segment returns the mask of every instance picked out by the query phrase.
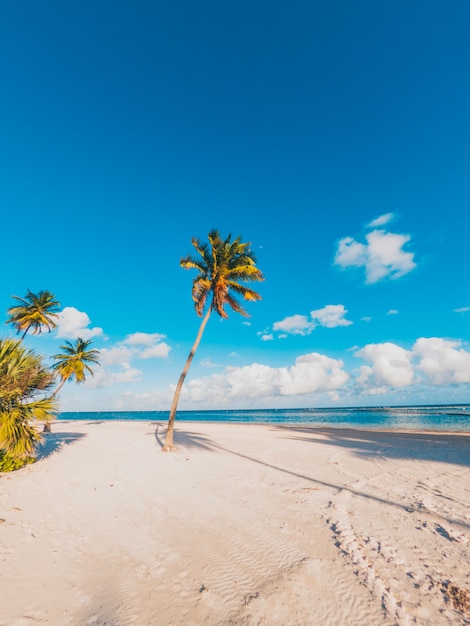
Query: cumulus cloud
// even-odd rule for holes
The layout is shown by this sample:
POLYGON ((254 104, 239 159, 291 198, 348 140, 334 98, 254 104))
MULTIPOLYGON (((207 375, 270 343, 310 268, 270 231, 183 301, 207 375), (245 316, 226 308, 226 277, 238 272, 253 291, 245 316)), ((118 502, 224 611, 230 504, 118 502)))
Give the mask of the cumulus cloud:
POLYGON ((132 359, 133 353, 132 349, 123 345, 118 345, 111 348, 100 348, 100 362, 102 366, 120 365, 124 363, 128 363, 132 359))
POLYGON ((322 391, 331 391, 341 388, 349 379, 349 375, 342 369, 344 364, 342 360, 337 360, 318 353, 310 353, 297 358, 295 364, 286 370, 282 370, 281 395, 299 395, 322 391))
POLYGON ((470 353, 463 348, 461 342, 449 340, 434 337, 432 338, 421 338, 416 341, 413 347, 413 353, 419 360, 417 365, 417 369, 424 374, 427 380, 434 385, 442 385, 468 383, 470 382, 470 353))
POLYGON ((147 333, 137 332, 126 336, 121 344, 117 344, 113 350, 119 350, 124 354, 127 349, 130 358, 135 358, 139 359, 162 358, 167 357, 171 349, 169 345, 162 340, 167 336, 159 333, 147 333))
POLYGON ((257 363, 241 367, 227 367, 224 373, 191 380, 187 387, 187 398, 192 401, 197 402, 201 401, 210 402, 230 400, 257 399, 310 394, 318 392, 332 392, 343 387, 349 379, 349 374, 343 370, 344 363, 340 360, 334 359, 318 353, 311 353, 298 357, 292 366, 276 368, 257 363))
POLYGON ((290 334, 297 335, 309 335, 315 327, 315 323, 307 318, 305 315, 295 314, 296 315, 289 316, 280 321, 273 323, 273 331, 283 331, 290 334))
POLYGON ((369 344, 355 353, 356 356, 370 363, 370 365, 362 365, 359 370, 359 375, 356 380, 358 384, 365 387, 383 389, 390 387, 403 387, 411 385, 415 381, 412 363, 412 352, 405 349, 393 343, 388 342, 377 344, 369 344))
POLYGON ((127 383, 140 380, 142 373, 140 370, 132 366, 132 361, 137 359, 163 358, 167 357, 171 349, 169 345, 162 341, 166 336, 158 333, 148 334, 139 332, 128 335, 124 340, 109 348, 101 348, 99 358, 101 366, 99 374, 89 381, 88 386, 99 387, 104 387, 119 383, 127 383))
POLYGON ((368 364, 360 366, 356 373, 356 383, 370 394, 386 393, 391 388, 397 388, 406 387, 417 383, 443 386, 470 383, 470 352, 463 347, 461 341, 432 337, 417 339, 411 350, 407 350, 393 343, 370 344, 355 352, 355 356, 363 359, 368 364))
POLYGON ((66 307, 58 313, 57 330, 57 336, 61 338, 76 339, 74 338, 80 337, 85 340, 104 335, 103 334, 103 329, 98 327, 89 328, 90 322, 89 316, 84 312, 82 312, 73 307, 66 307))
POLYGON ((328 328, 333 328, 339 326, 350 326, 353 322, 344 318, 347 312, 343 304, 339 304, 337 305, 327 305, 322 309, 315 310, 310 313, 312 320, 318 323, 318 325, 328 328))
POLYGON ((122 343, 133 346, 144 346, 148 348, 152 347, 166 337, 165 335, 158 333, 150 333, 136 332, 128 335, 122 343))
POLYGON ((161 358, 166 358, 171 350, 170 346, 164 342, 161 342, 156 344, 145 349, 137 355, 140 359, 161 358))
MULTIPOLYGON (((351 237, 345 237, 339 240, 333 264, 343 269, 353 267, 363 267, 365 271, 367 284, 371 284, 387 278, 396 279, 401 277, 415 269, 414 253, 405 251, 404 247, 411 239, 410 235, 406 235, 387 232, 382 229, 374 229, 366 235, 364 244, 351 237)), ((390 220, 383 221, 389 214, 371 222, 369 226, 382 225, 390 220), (381 220, 380 224, 376 223, 381 220)))
POLYGON ((318 326, 322 326, 328 328, 333 328, 339 326, 350 326, 353 322, 344 318, 348 310, 341 304, 335 305, 327 305, 321 309, 314 310, 310 312, 310 318, 305 315, 297 314, 287 317, 273 324, 273 330, 279 332, 295 335, 308 335, 318 326))
POLYGON ((115 384, 119 384, 135 382, 141 379, 142 373, 141 371, 124 362, 125 363, 120 363, 120 368, 117 372, 103 367, 98 369, 93 377, 88 377, 84 384, 86 387, 95 388, 102 388, 111 386, 115 384))

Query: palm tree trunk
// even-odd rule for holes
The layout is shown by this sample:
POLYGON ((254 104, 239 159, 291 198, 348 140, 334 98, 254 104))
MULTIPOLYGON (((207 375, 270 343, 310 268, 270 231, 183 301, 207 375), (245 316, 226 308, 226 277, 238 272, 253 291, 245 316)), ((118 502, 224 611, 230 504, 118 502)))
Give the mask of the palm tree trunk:
POLYGON ((165 452, 173 452, 175 449, 173 442, 173 434, 175 417, 180 394, 185 378, 202 337, 206 325, 209 319, 212 309, 211 305, 202 321, 195 341, 190 352, 183 370, 178 381, 176 388, 170 412, 165 441, 162 451, 165 452))
POLYGON ((65 378, 63 378, 58 386, 54 392, 53 391, 52 397, 55 397, 57 394, 61 389, 64 385, 67 379, 65 378))

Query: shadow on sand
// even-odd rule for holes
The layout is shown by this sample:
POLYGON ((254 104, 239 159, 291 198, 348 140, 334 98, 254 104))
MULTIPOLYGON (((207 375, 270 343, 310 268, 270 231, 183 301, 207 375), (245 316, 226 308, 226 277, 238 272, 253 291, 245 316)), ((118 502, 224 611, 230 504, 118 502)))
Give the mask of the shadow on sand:
MULTIPOLYGON (((387 431, 367 431, 356 429, 315 428, 274 425, 269 426, 276 431, 281 430, 288 438, 327 445, 347 447, 362 457, 385 457, 453 463, 462 466, 470 465, 470 436, 462 436, 446 433, 410 433, 387 431), (328 436, 326 440, 317 435, 328 436)), ((322 480, 312 475, 301 474, 288 468, 269 463, 263 460, 223 446, 204 436, 190 431, 179 432, 175 429, 174 436, 175 447, 181 446, 199 448, 215 452, 222 451, 274 470, 339 492, 345 491, 360 497, 403 510, 410 514, 415 508, 414 504, 407 505, 393 501, 379 495, 373 495, 352 487, 322 480)), ((158 423, 155 433, 155 437, 159 445, 163 448, 163 441, 167 428, 158 423), (162 439, 158 436, 161 428, 162 439)), ((470 524, 460 519, 456 520, 435 513, 436 517, 440 517, 446 521, 470 528, 470 524)), ((312 473, 315 473, 315 459, 312 457, 312 473)))
MULTIPOLYGON (((175 429, 174 434, 174 443, 175 447, 182 446, 186 448, 197 448, 216 451, 213 449, 217 447, 212 440, 198 433, 187 431, 179 431, 175 429)), ((155 423, 155 431, 154 435, 157 443, 161 448, 163 448, 166 431, 166 423, 164 426, 160 423, 155 423)))
POLYGON ((38 449, 36 456, 36 462, 46 458, 61 448, 74 443, 87 435, 81 433, 71 432, 63 433, 59 432, 55 433, 48 433, 44 438, 38 449))
POLYGON ((377 431, 356 429, 292 426, 275 425, 275 429, 285 433, 286 437, 292 440, 299 440, 317 444, 344 447, 352 451, 358 456, 365 458, 378 457, 396 459, 408 459, 449 463, 464 466, 470 466, 470 435, 444 432, 415 432, 377 431))

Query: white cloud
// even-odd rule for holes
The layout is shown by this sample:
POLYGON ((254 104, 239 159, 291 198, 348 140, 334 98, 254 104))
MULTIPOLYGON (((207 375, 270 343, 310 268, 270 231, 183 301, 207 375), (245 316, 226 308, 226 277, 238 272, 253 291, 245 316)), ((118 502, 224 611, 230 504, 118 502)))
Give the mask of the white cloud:
POLYGON ((350 326, 353 322, 346 319, 345 318, 347 311, 342 303, 337 305, 327 305, 322 309, 311 311, 310 317, 320 325, 327 328, 333 328, 339 326, 350 326))
POLYGON ((413 352, 419 360, 417 369, 424 374, 429 382, 434 385, 442 385, 470 383, 470 353, 461 347, 462 343, 459 341, 452 341, 434 337, 432 338, 421 338, 416 341, 413 347, 413 352))
POLYGON ((264 341, 272 341, 273 339, 273 334, 271 333, 267 333, 269 334, 265 334, 261 335, 261 340, 264 341))
POLYGON ((171 350, 170 346, 164 342, 162 342, 152 346, 148 347, 138 354, 136 354, 137 358, 145 359, 154 358, 166 358, 171 350))
POLYGON ((267 398, 310 394, 318 392, 330 392, 339 389, 345 385, 349 379, 349 374, 343 370, 343 361, 330 358, 324 355, 315 353, 298 356, 293 366, 276 368, 257 363, 241 367, 227 367, 223 374, 215 374, 209 377, 194 379, 190 381, 187 387, 187 398, 195 402, 211 402, 242 399, 267 398))
POLYGON ((470 383, 470 352, 462 347, 462 342, 457 340, 451 340, 435 337, 417 339, 410 351, 392 343, 370 344, 354 353, 358 357, 363 359, 369 363, 360 367, 356 377, 356 383, 367 389, 367 393, 385 393, 390 387, 401 388, 417 383, 441 386, 470 383))
POLYGON ((58 313, 57 330, 57 336, 60 338, 66 338, 73 339, 80 337, 85 340, 89 340, 93 337, 97 337, 103 335, 103 329, 98 327, 88 328, 90 324, 90 319, 86 313, 80 311, 73 307, 66 307, 58 313))
POLYGON ((362 318, 361 316, 361 321, 368 322, 370 322, 372 319, 372 317, 368 316, 363 316, 362 318))
POLYGON ((295 365, 282 371, 281 395, 298 395, 307 394, 320 391, 329 391, 341 388, 349 379, 349 375, 342 369, 344 364, 342 360, 333 359, 318 353, 312 353, 297 357, 295 365))
POLYGON ((113 371, 102 367, 96 370, 93 377, 88 377, 84 384, 86 387, 93 388, 100 388, 109 387, 115 384, 119 384, 135 382, 141 379, 142 373, 140 370, 132 367, 127 363, 120 363, 121 369, 117 371, 113 371))
POLYGON ((166 335, 158 333, 151 333, 135 332, 137 333, 130 334, 124 339, 123 343, 133 346, 141 346, 152 347, 166 337, 166 335))
POLYGON ((412 352, 392 343, 388 342, 377 344, 369 344, 356 352, 356 356, 369 362, 371 365, 360 366, 359 375, 356 380, 359 385, 374 388, 387 386, 394 387, 403 387, 411 385, 415 382, 413 367, 411 362, 412 356, 412 352))
POLYGON ((457 313, 465 313, 469 311, 470 311, 470 307, 466 306, 468 307, 462 307, 454 309, 453 311, 457 313))
POLYGON ((344 268, 347 267, 361 267, 367 265, 368 251, 367 246, 356 241, 350 237, 345 237, 339 241, 334 263, 344 268))
POLYGON ((132 347, 132 356, 135 358, 145 359, 156 358, 163 358, 167 357, 171 349, 169 345, 161 340, 167 336, 159 333, 150 333, 137 332, 127 336, 122 343, 132 347))
POLYGON ((398 315, 399 313, 399 311, 395 309, 391 309, 387 311, 387 315, 398 315))
MULTIPOLYGON (((393 393, 394 389, 400 390, 400 399, 417 397, 425 399, 426 387, 443 387, 442 394, 450 394, 445 388, 451 385, 467 385, 464 389, 470 389, 470 350, 460 341, 433 337, 417 339, 410 350, 390 342, 350 348, 358 358, 363 360, 353 372, 355 386, 351 386, 351 376, 343 361, 315 352, 298 356, 292 364, 282 367, 273 367, 256 362, 242 367, 229 366, 222 372, 187 380, 182 390, 181 405, 189 409, 197 405, 209 408, 259 406, 318 406, 326 400, 336 403, 348 399, 349 404, 360 401, 360 395, 378 396, 393 393)), ((171 402, 175 387, 174 383, 158 390, 151 383, 150 390, 130 391, 130 384, 143 379, 143 372, 132 366, 132 359, 142 352, 136 347, 123 344, 101 350, 102 367, 97 369, 94 377, 89 377, 84 386, 98 388, 122 385, 121 398, 126 398, 123 408, 167 408, 171 402)), ((212 362, 205 360, 204 366, 213 366, 212 362)), ((393 395, 387 396, 387 403, 392 402, 393 395)))
POLYGON ((272 333, 270 333, 269 329, 265 329, 262 331, 257 332, 257 336, 263 341, 269 341, 273 340, 273 336, 272 333))
POLYGON ((310 316, 310 320, 306 315, 297 314, 287 317, 280 321, 273 323, 273 329, 274 331, 303 336, 308 335, 318 326, 322 326, 328 328, 333 328, 339 326, 350 326, 353 322, 344 318, 347 312, 343 304, 327 305, 321 309, 311 311, 310 316))
POLYGON ((171 350, 170 346, 161 340, 165 335, 156 333, 152 334, 139 333, 135 333, 127 336, 122 343, 118 343, 111 348, 102 348, 100 351, 100 360, 103 365, 120 365, 124 363, 128 363, 133 359, 166 358, 171 350))
POLYGON ((289 316, 280 321, 273 323, 273 331, 282 331, 296 335, 309 335, 315 327, 315 323, 308 320, 307 316, 298 314, 289 316))
POLYGON ((390 212, 380 216, 374 220, 371 221, 368 225, 369 228, 376 228, 382 226, 383 226, 388 223, 393 219, 394 215, 392 212, 390 212))
POLYGON ((368 259, 366 265, 366 282, 373 283, 387 277, 394 279, 398 278, 412 271, 416 266, 413 253, 403 251, 403 246, 412 238, 408 235, 403 235, 390 233, 380 230, 374 230, 366 236, 368 244, 368 259))
POLYGON ((412 271, 416 266, 413 253, 407 252, 403 248, 411 240, 411 236, 391 233, 378 229, 366 234, 366 244, 358 242, 350 237, 343 238, 338 243, 334 264, 342 268, 355 267, 365 267, 366 283, 371 284, 387 278, 397 279, 412 271))
POLYGON ((120 365, 124 363, 128 363, 132 358, 133 354, 133 350, 123 345, 118 345, 111 348, 100 348, 100 355, 99 359, 102 366, 120 365))
POLYGON ((168 356, 171 347, 161 340, 166 336, 158 333, 149 334, 143 333, 135 333, 128 336, 121 342, 109 348, 101 348, 99 357, 101 368, 97 375, 86 384, 91 387, 105 387, 120 383, 134 382, 141 379, 142 372, 130 364, 136 359, 164 358, 168 356))

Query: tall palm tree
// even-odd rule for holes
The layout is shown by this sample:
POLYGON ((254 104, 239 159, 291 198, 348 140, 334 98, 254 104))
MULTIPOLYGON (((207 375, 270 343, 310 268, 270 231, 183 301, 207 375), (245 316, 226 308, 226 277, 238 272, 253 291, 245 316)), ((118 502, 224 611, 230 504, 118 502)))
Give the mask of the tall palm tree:
POLYGON ((217 230, 212 230, 208 235, 208 243, 202 243, 196 238, 192 238, 192 244, 198 254, 197 257, 189 255, 181 259, 180 264, 184 269, 195 269, 200 273, 193 279, 192 296, 198 316, 202 317, 207 306, 206 312, 203 318, 195 340, 177 384, 170 412, 166 436, 163 451, 174 451, 173 438, 174 422, 180 394, 186 375, 202 337, 206 325, 213 310, 223 318, 229 318, 224 307, 228 304, 232 310, 245 316, 249 316, 236 299, 235 295, 241 296, 248 301, 256 301, 261 299, 260 294, 244 285, 243 283, 264 280, 263 274, 256 266, 256 259, 250 248, 251 243, 242 243, 240 237, 232 241, 230 233, 226 239, 222 239, 217 230))
POLYGON ((44 396, 53 384, 53 376, 47 366, 43 363, 42 358, 33 351, 24 347, 20 340, 8 339, 0 340, 0 467, 5 468, 7 459, 9 468, 14 469, 28 462, 34 458, 34 450, 41 437, 35 426, 34 421, 50 421, 54 419, 57 408, 56 403, 52 395, 44 396))
POLYGON ((49 332, 57 326, 56 320, 60 304, 51 292, 44 290, 35 295, 29 290, 24 298, 17 296, 11 296, 21 303, 17 306, 14 306, 8 309, 9 318, 6 323, 12 324, 16 329, 18 333, 23 332, 22 340, 30 329, 32 329, 33 334, 40 334, 44 328, 48 328, 49 332))
MULTIPOLYGON (((60 346, 63 352, 52 356, 57 362, 52 365, 52 369, 55 373, 55 377, 62 379, 52 395, 54 398, 67 381, 75 379, 78 384, 85 382, 87 373, 93 375, 93 371, 89 364, 99 364, 99 350, 95 349, 88 349, 93 340, 84 340, 79 337, 74 342, 66 341, 64 345, 60 346)), ((44 428, 44 432, 50 432, 50 423, 46 422, 44 428)))

